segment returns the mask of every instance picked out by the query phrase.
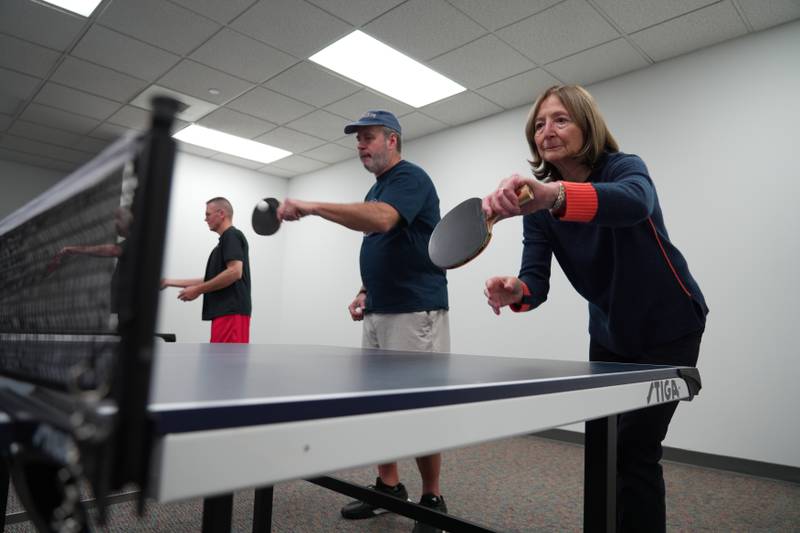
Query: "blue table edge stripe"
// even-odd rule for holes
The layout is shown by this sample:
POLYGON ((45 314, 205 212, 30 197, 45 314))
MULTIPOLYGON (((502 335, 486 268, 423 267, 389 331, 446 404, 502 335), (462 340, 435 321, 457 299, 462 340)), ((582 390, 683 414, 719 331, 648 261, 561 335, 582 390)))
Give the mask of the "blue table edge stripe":
POLYGON ((699 373, 695 367, 668 367, 620 374, 605 374, 565 378, 556 380, 534 380, 519 382, 491 384, 477 384, 438 390, 406 390, 368 396, 368 400, 364 396, 358 395, 337 398, 325 397, 307 397, 283 402, 263 403, 244 405, 221 402, 214 405, 199 405, 196 409, 183 407, 174 411, 168 410, 168 405, 151 411, 152 428, 155 435, 242 427, 399 411, 533 396, 676 378, 685 380, 689 388, 690 400, 699 392, 701 385, 699 373))

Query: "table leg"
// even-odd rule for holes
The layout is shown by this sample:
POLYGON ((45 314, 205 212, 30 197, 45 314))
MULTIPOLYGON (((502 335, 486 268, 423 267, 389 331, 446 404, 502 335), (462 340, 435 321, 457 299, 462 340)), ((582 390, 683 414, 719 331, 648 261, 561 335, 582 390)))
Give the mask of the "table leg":
POLYGON ((256 490, 254 496, 253 521, 252 533, 271 533, 272 512, 273 498, 273 486, 261 488, 256 490))
POLYGON ((233 494, 223 495, 204 499, 203 504, 202 533, 230 533, 231 529, 233 502, 233 494))
POLYGON ((9 493, 10 481, 9 469, 6 461, 0 458, 0 531, 5 531, 5 526, 8 496, 9 493))
POLYGON ((588 533, 597 532, 615 533, 616 529, 616 503, 617 498, 616 485, 617 431, 617 414, 612 416, 585 422, 584 505, 584 531, 588 533))

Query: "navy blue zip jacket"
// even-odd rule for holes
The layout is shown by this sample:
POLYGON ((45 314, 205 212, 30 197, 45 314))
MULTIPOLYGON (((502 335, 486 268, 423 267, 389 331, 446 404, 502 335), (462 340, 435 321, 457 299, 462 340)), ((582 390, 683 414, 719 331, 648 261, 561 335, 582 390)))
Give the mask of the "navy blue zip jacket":
POLYGON ((635 360, 639 351, 703 330, 708 309, 699 287, 689 271, 687 263, 680 251, 669 240, 655 188, 644 163, 638 156, 621 153, 605 153, 585 183, 565 182, 566 208, 556 219, 547 209, 524 216, 524 245, 520 275, 526 295, 520 305, 511 306, 514 310, 525 311, 539 306, 547 299, 552 258, 553 254, 572 285, 589 302, 589 332, 592 338, 610 350, 635 360))

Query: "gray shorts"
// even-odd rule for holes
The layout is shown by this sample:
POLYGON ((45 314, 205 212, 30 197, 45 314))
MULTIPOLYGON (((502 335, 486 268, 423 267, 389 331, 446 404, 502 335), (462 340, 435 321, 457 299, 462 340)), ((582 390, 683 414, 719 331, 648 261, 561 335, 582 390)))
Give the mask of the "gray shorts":
POLYGON ((417 312, 389 314, 369 313, 364 316, 362 334, 362 347, 398 350, 433 352, 450 352, 450 344, 449 319, 447 310, 434 310, 417 312))

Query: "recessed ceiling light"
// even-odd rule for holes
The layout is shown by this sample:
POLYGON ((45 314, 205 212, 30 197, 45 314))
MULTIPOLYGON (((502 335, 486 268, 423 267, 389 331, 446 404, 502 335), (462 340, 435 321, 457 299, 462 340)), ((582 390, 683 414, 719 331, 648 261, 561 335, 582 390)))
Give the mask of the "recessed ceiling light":
POLYGON ((101 1, 102 0, 41 0, 45 3, 53 5, 85 17, 89 17, 101 1))
POLYGON ((351 79, 414 107, 420 107, 464 91, 466 88, 368 35, 357 30, 310 57, 310 60, 351 79))
POLYGON ((244 138, 225 133, 220 131, 193 124, 172 135, 175 139, 216 151, 267 164, 293 154, 292 152, 244 138))
POLYGON ((215 96, 220 94, 220 90, 215 88, 209 88, 208 91, 211 95, 215 95, 215 96))

